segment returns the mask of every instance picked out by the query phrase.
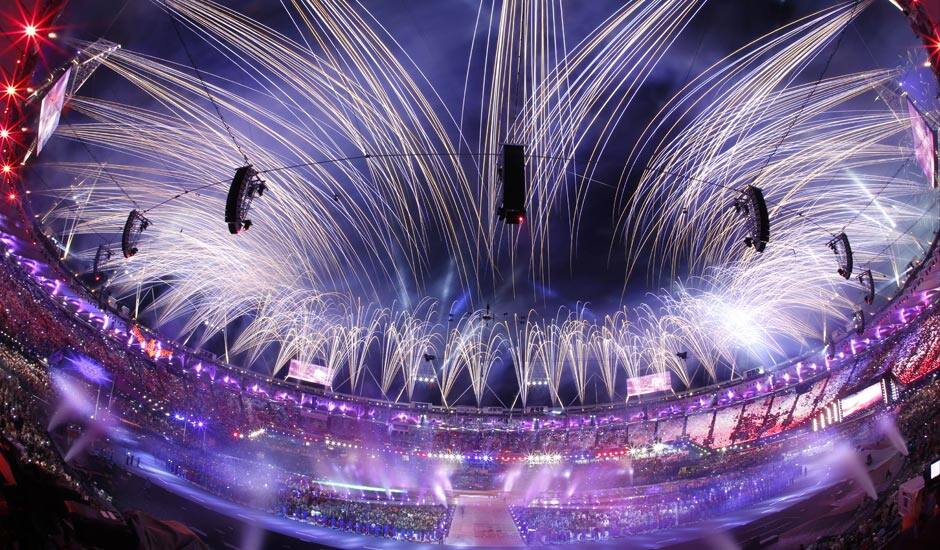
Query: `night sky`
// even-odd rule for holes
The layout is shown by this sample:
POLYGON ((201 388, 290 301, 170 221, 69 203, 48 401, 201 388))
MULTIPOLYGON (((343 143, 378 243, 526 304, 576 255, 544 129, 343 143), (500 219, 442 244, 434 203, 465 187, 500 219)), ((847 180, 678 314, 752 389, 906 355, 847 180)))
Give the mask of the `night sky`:
MULTIPOLYGON (((684 84, 709 65, 761 35, 834 3, 821 1, 711 1, 692 22, 653 73, 618 130, 614 143, 624 143, 609 150, 598 179, 615 182, 630 146, 657 109, 684 84)), ((622 294, 632 299, 672 282, 641 271, 625 284, 622 245, 616 245, 608 263, 611 239, 610 206, 613 190, 593 186, 576 253, 569 263, 567 251, 553 253, 553 268, 542 299, 535 303, 524 276, 516 278, 515 301, 503 285, 487 296, 471 296, 476 306, 493 302, 494 308, 515 311, 540 306, 551 310, 560 305, 572 306, 579 301, 589 301, 600 312, 618 308, 622 294)), ((472 32, 478 3, 470 0, 363 2, 421 68, 453 113, 459 108, 472 32)), ((152 2, 133 0, 128 2, 73 0, 60 20, 67 26, 61 34, 89 40, 101 35, 130 49, 188 65, 169 18, 152 2)), ((826 76, 873 68, 898 66, 919 47, 901 13, 887 1, 876 2, 847 31, 826 76)), ((615 10, 621 2, 594 0, 565 3, 567 39, 572 45, 615 10)), ((113 75, 101 70, 83 89, 82 95, 146 104, 148 99, 113 75)), ((281 3, 270 1, 225 3, 291 37, 298 37, 281 3)), ((211 48, 201 47, 196 36, 186 35, 200 69, 225 76, 232 68, 211 48)), ((429 276, 429 293, 434 294, 435 281, 442 281, 446 273, 446 258, 440 263, 440 271, 429 276)), ((802 80, 814 80, 819 73, 823 59, 803 72, 802 80)), ((560 223, 552 242, 566 242, 568 227, 560 223)), ((58 148, 80 159, 83 152, 59 141, 58 148)), ((467 112, 474 113, 479 94, 469 94, 467 112)), ((467 116, 464 125, 473 136, 475 117, 467 116)), ((471 79, 470 90, 480 89, 471 79)))

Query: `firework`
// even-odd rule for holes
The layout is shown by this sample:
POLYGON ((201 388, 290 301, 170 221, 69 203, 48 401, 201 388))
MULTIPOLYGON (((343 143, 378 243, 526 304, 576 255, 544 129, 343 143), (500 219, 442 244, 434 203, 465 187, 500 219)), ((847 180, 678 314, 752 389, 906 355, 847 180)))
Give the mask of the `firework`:
MULTIPOLYGON (((325 364, 333 382, 359 392, 370 374, 385 399, 413 399, 422 367, 433 362, 441 400, 448 407, 470 392, 479 407, 485 403, 493 371, 511 363, 522 407, 530 404, 529 387, 544 380, 553 404, 585 403, 595 375, 609 400, 618 399, 618 379, 668 371, 684 387, 693 384, 692 368, 702 368, 712 380, 756 362, 771 364, 795 348, 811 348, 831 326, 843 325, 857 307, 859 289, 838 276, 825 244, 832 234, 849 233, 858 265, 871 269, 883 291, 918 251, 920 236, 937 232, 924 199, 929 187, 904 170, 910 159, 909 120, 884 101, 859 110, 859 99, 893 82, 898 71, 878 69, 796 83, 809 64, 839 40, 841 31, 872 1, 840 3, 764 36, 703 71, 662 107, 631 151, 612 144, 615 130, 653 70, 705 1, 627 2, 576 43, 568 44, 562 1, 481 1, 467 67, 461 107, 448 106, 390 32, 361 5, 336 0, 291 2, 294 39, 217 3, 201 0, 159 1, 183 29, 220 52, 238 76, 213 74, 124 49, 113 52, 103 65, 130 84, 142 100, 134 105, 85 96, 71 99, 72 109, 85 120, 62 126, 60 135, 111 152, 108 165, 65 160, 53 166, 72 181, 35 190, 48 200, 38 220, 72 242, 80 235, 114 243, 129 210, 138 209, 153 222, 142 236, 140 253, 113 269, 110 285, 117 297, 145 302, 153 325, 172 328, 189 346, 200 348, 222 333, 227 354, 246 366, 266 362, 275 373, 292 359, 325 364), (480 310, 443 325, 444 308, 425 294, 434 258, 450 258, 459 288, 482 293, 525 273, 532 282, 547 281, 553 250, 575 251, 588 191, 600 184, 615 186, 612 249, 624 242, 629 278, 644 257, 657 281, 672 285, 636 307, 627 305, 597 321, 585 304, 546 315, 535 310, 496 321, 480 310), (495 221, 499 197, 496 151, 505 142, 526 144, 529 206, 523 235, 495 221), (232 238, 221 216, 225 184, 244 161, 242 150, 271 190, 253 206, 251 230, 232 238), (740 221, 728 206, 747 184, 761 187, 770 206, 771 241, 762 255, 742 248, 740 221), (626 162, 619 183, 596 180, 599 163, 613 156, 626 162), (549 227, 568 227, 568 243, 552 243, 549 227), (574 386, 573 396, 562 395, 566 379, 574 386)), ((90 260, 100 243, 72 254, 90 260)))

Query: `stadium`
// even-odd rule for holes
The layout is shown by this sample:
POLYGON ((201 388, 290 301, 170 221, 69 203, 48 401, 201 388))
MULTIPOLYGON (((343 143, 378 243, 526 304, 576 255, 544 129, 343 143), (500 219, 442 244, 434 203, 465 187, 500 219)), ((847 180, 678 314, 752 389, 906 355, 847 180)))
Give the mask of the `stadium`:
POLYGON ((189 0, 11 0, 0 6, 0 412, 0 542, 4 548, 906 548, 937 547, 940 479, 940 165, 940 0, 719 1, 715 0, 440 0, 436 2, 189 0))

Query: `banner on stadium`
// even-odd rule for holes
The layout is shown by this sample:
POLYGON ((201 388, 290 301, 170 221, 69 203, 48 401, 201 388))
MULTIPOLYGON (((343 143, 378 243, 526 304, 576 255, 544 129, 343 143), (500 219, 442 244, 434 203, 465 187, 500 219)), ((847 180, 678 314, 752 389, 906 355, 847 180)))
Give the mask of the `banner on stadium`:
POLYGON ((315 384, 331 387, 331 381, 328 368, 324 366, 300 361, 292 359, 289 364, 289 369, 287 377, 315 384))
POLYGON ((913 141, 915 156, 930 185, 934 188, 940 187, 938 171, 937 144, 937 132, 930 126, 921 112, 908 96, 907 104, 913 135, 913 141))
POLYGON ((667 391, 671 391, 672 387, 670 375, 668 371, 639 377, 628 378, 627 383, 627 397, 667 391))
POLYGON ((41 103, 40 118, 37 136, 37 155, 41 152, 51 136, 59 125, 61 111, 63 107, 68 83, 71 73, 70 67, 52 87, 43 99, 41 103))
POLYGON ((863 411, 876 405, 884 399, 882 387, 882 382, 878 382, 844 398, 840 402, 842 412, 841 417, 846 418, 855 413, 863 411))

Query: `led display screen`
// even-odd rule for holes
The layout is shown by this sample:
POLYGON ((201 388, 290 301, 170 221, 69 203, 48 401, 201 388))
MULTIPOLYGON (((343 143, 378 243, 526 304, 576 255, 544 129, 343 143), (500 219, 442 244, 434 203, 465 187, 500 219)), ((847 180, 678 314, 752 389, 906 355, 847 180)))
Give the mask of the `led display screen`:
POLYGON ((41 105, 39 126, 37 134, 37 155, 40 153, 58 126, 62 109, 64 104, 65 96, 70 75, 72 69, 68 69, 52 87, 43 99, 41 105))
POLYGON ((855 413, 865 410, 874 406, 883 399, 881 383, 879 382, 844 398, 841 401, 843 419, 855 413))
POLYGON ((936 142, 937 138, 936 132, 931 128, 924 117, 908 97, 907 102, 913 135, 915 156, 928 181, 934 188, 938 187, 937 158, 936 142))
POLYGON ((324 366, 295 360, 291 360, 289 364, 288 378, 290 378, 324 386, 330 386, 331 382, 328 369, 324 366))
POLYGON ((630 378, 627 381, 627 392, 628 396, 635 396, 671 390, 671 380, 669 372, 662 372, 645 376, 630 378))

